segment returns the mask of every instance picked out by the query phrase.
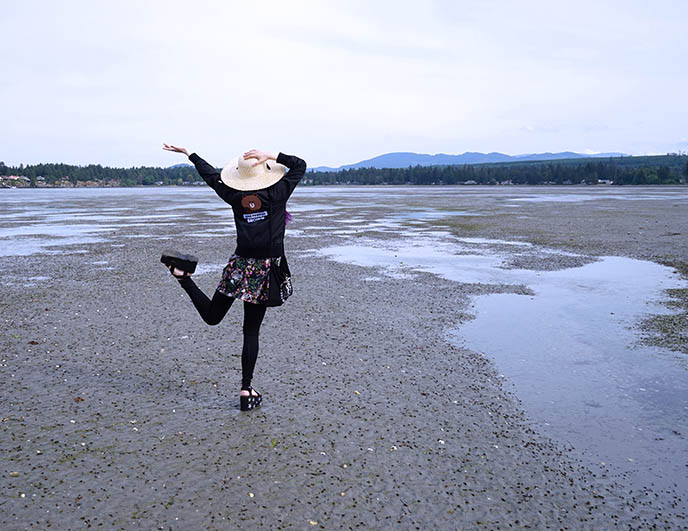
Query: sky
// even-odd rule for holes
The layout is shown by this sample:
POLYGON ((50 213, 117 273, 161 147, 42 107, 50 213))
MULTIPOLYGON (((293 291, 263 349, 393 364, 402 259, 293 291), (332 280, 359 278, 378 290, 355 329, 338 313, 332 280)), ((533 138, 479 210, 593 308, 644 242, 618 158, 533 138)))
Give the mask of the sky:
POLYGON ((395 151, 455 154, 472 151, 514 154, 564 151, 645 154, 688 151, 688 2, 681 0, 513 1, 509 0, 385 1, 235 1, 231 0, 163 1, 0 0, 0 160, 9 165, 55 162, 117 166, 166 166, 185 161, 183 156, 161 150, 163 142, 187 147, 218 167, 250 148, 300 155, 312 166, 339 166, 395 151))

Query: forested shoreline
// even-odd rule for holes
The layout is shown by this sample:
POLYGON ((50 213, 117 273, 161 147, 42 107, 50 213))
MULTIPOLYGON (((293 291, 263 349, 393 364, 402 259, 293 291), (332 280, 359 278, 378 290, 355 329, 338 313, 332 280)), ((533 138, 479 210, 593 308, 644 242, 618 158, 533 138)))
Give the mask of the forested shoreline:
MULTIPOLYGON (((305 185, 325 185, 346 184, 369 185, 393 184, 434 185, 474 184, 497 185, 556 185, 579 184, 654 185, 685 184, 688 180, 688 155, 669 154, 661 156, 619 157, 604 159, 577 159, 440 166, 418 166, 394 169, 363 168, 333 172, 308 172, 304 180, 305 185)), ((12 167, 0 162, 0 182, 1 186, 38 187, 191 185, 204 183, 192 165, 179 165, 167 168, 149 167, 115 168, 93 165, 81 166, 62 164, 40 164, 12 167)))

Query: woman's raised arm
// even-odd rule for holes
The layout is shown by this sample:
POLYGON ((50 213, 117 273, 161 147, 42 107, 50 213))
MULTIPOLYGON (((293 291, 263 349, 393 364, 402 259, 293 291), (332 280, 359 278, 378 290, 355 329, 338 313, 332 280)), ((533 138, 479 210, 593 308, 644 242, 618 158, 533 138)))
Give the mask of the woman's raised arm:
POLYGON ((208 163, 195 153, 190 154, 186 148, 167 144, 163 144, 163 149, 168 151, 182 153, 186 155, 194 165, 199 174, 210 187, 214 189, 218 196, 222 198, 225 202, 230 203, 234 190, 224 184, 220 179, 221 175, 217 169, 208 163))

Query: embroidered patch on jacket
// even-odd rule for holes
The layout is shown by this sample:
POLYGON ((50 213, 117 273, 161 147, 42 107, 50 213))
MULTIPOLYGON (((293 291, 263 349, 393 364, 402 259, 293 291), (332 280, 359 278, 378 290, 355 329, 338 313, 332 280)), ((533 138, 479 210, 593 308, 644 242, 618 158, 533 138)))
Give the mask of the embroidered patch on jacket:
POLYGON ((241 203, 242 207, 244 208, 245 212, 255 212, 261 208, 262 204, 260 198, 256 195, 250 194, 252 195, 247 195, 242 198, 241 203))
POLYGON ((245 222, 251 223, 262 220, 268 216, 268 212, 266 211, 259 211, 261 212, 257 212, 247 213, 243 214, 243 218, 247 221, 245 222))

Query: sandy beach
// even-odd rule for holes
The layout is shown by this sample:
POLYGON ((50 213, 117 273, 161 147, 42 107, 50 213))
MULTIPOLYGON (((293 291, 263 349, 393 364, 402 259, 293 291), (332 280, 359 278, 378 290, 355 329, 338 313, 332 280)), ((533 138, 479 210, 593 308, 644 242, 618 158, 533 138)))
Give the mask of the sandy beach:
MULTIPOLYGON (((25 235, 25 226, 90 226, 77 234, 48 235, 44 242, 20 241, 31 248, 0 257, 3 272, 0 452, 0 526, 4 529, 138 529, 369 529, 560 528, 571 529, 650 528, 676 529, 688 526, 683 488, 626 481, 625 471, 585 456, 540 429, 490 357, 451 341, 447 332, 475 319, 475 298, 490 294, 532 294, 536 286, 499 279, 457 281, 407 263, 391 271, 332 257, 336 246, 349 245, 384 246, 401 237, 458 239, 501 258, 504 267, 539 273, 576 268, 610 255, 667 264, 667 273, 685 281, 688 258, 688 191, 684 188, 547 187, 543 188, 403 187, 386 199, 373 188, 312 188, 299 189, 290 203, 294 214, 285 242, 296 290, 285 306, 267 311, 254 383, 263 394, 264 406, 247 414, 238 411, 242 309, 237 304, 219 326, 207 327, 159 260, 161 249, 177 248, 200 256, 198 284, 210 294, 233 247, 232 216, 211 190, 94 191, 40 191, 35 212, 9 200, 12 191, 0 192, 10 215, 3 219, 7 239, 25 235), (71 245, 57 240, 76 237, 71 245)), ((686 358, 685 318, 635 324, 635 337, 686 358)), ((687 447, 687 433, 676 427, 671 448, 687 447)), ((673 311, 685 313, 685 292, 676 291, 673 311)), ((518 315, 503 326, 515 326, 518 315)))

